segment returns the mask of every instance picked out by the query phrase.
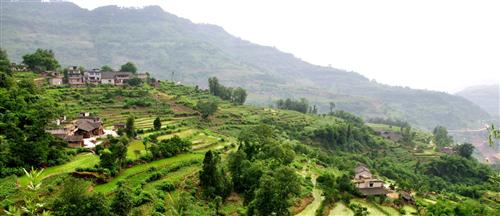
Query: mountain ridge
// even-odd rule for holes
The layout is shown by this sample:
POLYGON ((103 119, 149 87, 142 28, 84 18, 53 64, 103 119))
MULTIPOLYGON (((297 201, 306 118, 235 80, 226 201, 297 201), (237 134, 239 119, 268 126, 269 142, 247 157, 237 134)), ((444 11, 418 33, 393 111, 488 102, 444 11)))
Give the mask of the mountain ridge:
POLYGON ((464 89, 454 94, 463 97, 472 102, 476 104, 486 111, 491 115, 497 118, 500 118, 500 84, 494 84, 490 85, 483 85, 471 86, 464 89))
POLYGON ((32 3, 24 2, 22 7, 15 3, 4 3, 5 47, 14 60, 20 61, 22 55, 31 52, 37 48, 53 49, 63 65, 82 65, 86 67, 94 67, 106 64, 116 67, 130 60, 136 63, 140 69, 149 71, 160 79, 170 79, 173 71, 175 80, 205 87, 208 76, 217 76, 221 82, 230 86, 242 86, 249 91, 248 101, 253 104, 269 105, 279 98, 292 97, 296 98, 305 97, 319 106, 320 111, 326 112, 330 101, 336 102, 337 107, 369 118, 374 117, 387 117, 404 119, 421 127, 429 129, 439 124, 452 128, 460 128, 478 125, 485 120, 489 120, 490 116, 478 106, 462 98, 439 92, 412 89, 381 84, 372 81, 358 73, 310 64, 289 53, 285 53, 273 47, 257 45, 229 34, 220 26, 208 24, 198 24, 164 11, 159 6, 149 6, 141 9, 123 8, 115 6, 106 6, 90 10, 83 9, 72 3, 32 3))

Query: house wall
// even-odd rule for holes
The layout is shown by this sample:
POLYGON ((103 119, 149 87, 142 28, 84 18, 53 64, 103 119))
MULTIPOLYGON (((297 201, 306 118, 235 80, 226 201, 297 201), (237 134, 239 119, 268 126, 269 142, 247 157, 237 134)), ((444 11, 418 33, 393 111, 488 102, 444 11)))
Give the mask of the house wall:
POLYGON ((54 78, 50 79, 50 84, 53 85, 61 85, 62 83, 62 79, 58 78, 54 78))
POLYGON ((115 84, 115 83, 114 79, 101 79, 101 83, 104 84, 115 84))
POLYGON ((359 188, 372 188, 383 187, 383 183, 382 182, 378 182, 364 181, 366 182, 358 183, 357 186, 359 188), (371 182, 371 186, 370 184, 371 182))

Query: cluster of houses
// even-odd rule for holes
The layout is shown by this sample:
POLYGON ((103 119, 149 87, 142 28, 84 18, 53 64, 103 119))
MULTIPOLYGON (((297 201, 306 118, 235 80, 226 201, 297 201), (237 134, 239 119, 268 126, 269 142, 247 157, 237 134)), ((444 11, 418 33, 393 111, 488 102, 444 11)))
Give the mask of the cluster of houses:
POLYGON ((146 82, 149 78, 149 74, 146 72, 142 73, 122 72, 110 71, 112 72, 104 72, 99 69, 94 69, 82 72, 78 66, 72 66, 67 68, 67 79, 66 81, 64 75, 58 72, 50 71, 43 72, 42 75, 48 77, 50 85, 57 86, 57 85, 68 84, 71 86, 83 86, 87 84, 95 84, 124 85, 129 80, 133 78, 138 78, 146 82))
POLYGON ((70 147, 84 147, 84 139, 99 136, 104 135, 104 131, 103 124, 100 118, 94 116, 90 116, 90 113, 83 112, 74 120, 68 123, 65 116, 60 119, 57 119, 55 123, 57 125, 64 124, 64 128, 52 129, 47 130, 47 132, 55 136, 59 137, 68 142, 70 147))

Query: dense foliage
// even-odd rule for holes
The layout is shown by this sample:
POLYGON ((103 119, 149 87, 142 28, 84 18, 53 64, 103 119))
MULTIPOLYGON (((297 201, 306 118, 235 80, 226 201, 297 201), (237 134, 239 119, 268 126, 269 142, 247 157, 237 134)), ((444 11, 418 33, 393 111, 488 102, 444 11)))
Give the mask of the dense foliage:
POLYGON ((442 126, 437 126, 433 129, 434 141, 438 147, 443 147, 450 146, 452 143, 453 145, 453 139, 452 137, 448 135, 448 132, 446 128, 442 126))
POLYGON ((212 77, 208 79, 209 89, 210 94, 217 96, 224 100, 231 101, 233 104, 240 105, 244 104, 246 100, 247 96, 246 90, 240 87, 235 88, 229 87, 227 87, 219 83, 218 79, 216 77, 212 77))
POLYGON ((281 99, 276 102, 276 107, 279 109, 293 110, 296 111, 303 113, 307 113, 309 110, 309 102, 304 98, 302 98, 298 100, 295 100, 288 98, 284 100, 282 99, 281 99))
POLYGON ((27 65, 31 70, 36 71, 43 71, 47 70, 52 71, 56 69, 60 66, 58 62, 55 58, 53 50, 49 50, 37 49, 35 53, 23 55, 23 63, 27 65))
POLYGON ((130 72, 135 73, 137 72, 137 68, 134 63, 130 62, 129 62, 125 63, 125 64, 121 66, 120 71, 123 72, 130 72))
POLYGON ((32 166, 37 167, 55 165, 66 161, 66 154, 62 149, 68 144, 45 132, 46 127, 61 113, 60 108, 49 98, 47 98, 40 94, 40 90, 35 85, 32 80, 23 79, 17 82, 8 74, 0 71, 0 77, 4 78, 0 83, 0 176, 6 176, 12 174, 22 174, 20 168, 24 168, 28 169, 32 166))
POLYGON ((231 186, 229 181, 225 174, 225 173, 220 162, 220 156, 216 153, 214 153, 210 150, 205 153, 202 170, 200 172, 200 183, 204 190, 205 196, 209 198, 214 198, 217 196, 224 198, 228 196, 231 189, 231 186))
POLYGON ((217 102, 213 101, 199 101, 196 106, 196 109, 200 112, 203 119, 207 119, 208 117, 216 112, 218 108, 218 106, 217 102))

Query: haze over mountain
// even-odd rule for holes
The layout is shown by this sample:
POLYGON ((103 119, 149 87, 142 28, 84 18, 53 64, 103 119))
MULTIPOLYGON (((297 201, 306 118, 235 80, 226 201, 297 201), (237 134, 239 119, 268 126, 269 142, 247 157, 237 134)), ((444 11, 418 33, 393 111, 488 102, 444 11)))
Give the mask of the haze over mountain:
POLYGON ((473 102, 478 105, 483 109, 488 112, 493 116, 500 119, 500 84, 495 84, 493 85, 489 85, 473 86, 456 93, 456 94, 465 98, 473 102))
POLYGON ((208 77, 217 76, 223 84, 231 86, 242 86, 249 91, 249 103, 268 105, 278 98, 293 97, 306 97, 315 104, 319 104, 320 111, 326 112, 330 101, 336 102, 338 108, 353 112, 369 118, 382 116, 403 119, 422 127, 431 128, 438 124, 453 128, 473 127, 492 117, 478 106, 463 98, 439 92, 412 89, 385 85, 374 82, 357 73, 313 65, 296 58, 292 54, 284 53, 272 47, 261 46, 240 39, 227 33, 220 26, 197 24, 163 11, 160 7, 148 7, 141 9, 120 8, 115 6, 100 7, 90 11, 68 2, 58 3, 3 3, 3 46, 14 60, 19 62, 24 54, 32 52, 37 48, 53 49, 63 65, 82 65, 88 68, 109 64, 116 68, 127 61, 134 61, 141 70, 149 71, 156 77, 162 79, 170 79, 173 73, 174 80, 206 87, 208 77))

